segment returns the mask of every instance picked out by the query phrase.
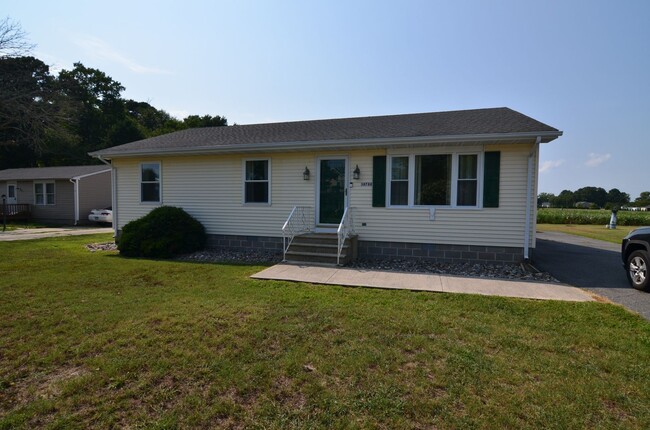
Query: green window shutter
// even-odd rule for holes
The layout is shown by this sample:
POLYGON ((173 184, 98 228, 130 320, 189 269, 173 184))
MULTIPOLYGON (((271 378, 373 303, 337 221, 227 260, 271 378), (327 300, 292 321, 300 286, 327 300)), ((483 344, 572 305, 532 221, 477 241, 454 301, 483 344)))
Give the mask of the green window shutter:
POLYGON ((500 151, 494 152, 484 152, 484 182, 483 203, 483 207, 499 207, 500 170, 500 151))
POLYGON ((386 207, 386 156, 373 156, 373 174, 372 207, 386 207))

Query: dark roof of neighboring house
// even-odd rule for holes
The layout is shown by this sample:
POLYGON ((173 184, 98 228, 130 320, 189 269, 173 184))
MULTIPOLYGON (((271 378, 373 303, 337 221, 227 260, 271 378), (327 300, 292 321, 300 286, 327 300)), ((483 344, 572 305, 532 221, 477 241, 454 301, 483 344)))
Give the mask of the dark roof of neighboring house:
POLYGON ((449 138, 466 136, 542 134, 544 143, 559 137, 563 132, 507 107, 482 109, 380 116, 243 125, 187 129, 98 151, 90 154, 100 156, 155 153, 160 152, 188 152, 201 148, 207 150, 218 150, 226 148, 242 149, 248 145, 274 144, 276 148, 285 145, 302 143, 316 147, 345 142, 352 145, 361 141, 414 138, 449 138))
POLYGON ((21 168, 0 170, 0 180, 39 180, 62 179, 71 179, 77 177, 104 171, 110 171, 110 167, 106 165, 86 165, 84 166, 64 166, 50 167, 28 168, 21 168))

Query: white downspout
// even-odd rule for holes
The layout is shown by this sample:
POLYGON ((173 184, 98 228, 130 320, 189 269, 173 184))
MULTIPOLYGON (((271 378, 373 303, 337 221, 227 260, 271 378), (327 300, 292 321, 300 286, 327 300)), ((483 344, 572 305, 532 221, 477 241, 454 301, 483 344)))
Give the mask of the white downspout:
POLYGON ((538 136, 532 149, 528 156, 528 173, 526 191, 526 210, 525 221, 524 244, 524 260, 529 261, 529 252, 530 232, 532 224, 531 211, 533 188, 533 161, 541 140, 541 136, 538 136))
POLYGON ((113 221, 114 237, 117 241, 118 233, 118 215, 116 195, 116 171, 112 163, 105 160, 101 156, 97 155, 98 159, 105 164, 111 166, 111 204, 113 215, 113 221))
POLYGON ((73 183, 74 189, 74 225, 77 226, 79 221, 79 183, 77 178, 72 178, 69 182, 73 183))

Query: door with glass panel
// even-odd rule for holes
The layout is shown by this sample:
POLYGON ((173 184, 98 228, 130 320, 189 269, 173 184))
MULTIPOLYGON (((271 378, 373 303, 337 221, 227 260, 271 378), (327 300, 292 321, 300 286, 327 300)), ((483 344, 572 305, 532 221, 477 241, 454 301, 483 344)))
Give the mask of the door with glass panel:
POLYGON ((16 204, 17 202, 17 197, 16 190, 17 192, 17 187, 15 183, 7 183, 6 203, 9 204, 16 204))
POLYGON ((317 223, 321 225, 337 225, 341 222, 344 212, 346 204, 346 183, 347 161, 344 157, 334 159, 319 159, 319 168, 318 201, 319 205, 317 223))

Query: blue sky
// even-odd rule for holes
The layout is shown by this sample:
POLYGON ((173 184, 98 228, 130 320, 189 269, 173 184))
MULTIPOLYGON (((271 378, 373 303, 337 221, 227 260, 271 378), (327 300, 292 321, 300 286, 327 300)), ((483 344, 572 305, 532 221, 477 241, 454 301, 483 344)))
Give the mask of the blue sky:
POLYGON ((507 106, 564 131, 564 137, 541 147, 539 191, 555 192, 587 186, 616 187, 635 196, 650 188, 650 1, 412 1, 190 1, 115 1, 107 2, 3 0, 3 14, 19 21, 36 47, 34 55, 56 68, 69 68, 77 61, 104 71, 127 88, 123 96, 150 103, 181 118, 189 114, 225 115, 232 124, 406 113, 507 106))

